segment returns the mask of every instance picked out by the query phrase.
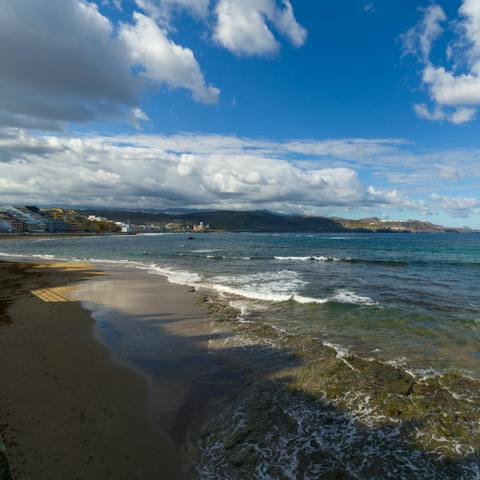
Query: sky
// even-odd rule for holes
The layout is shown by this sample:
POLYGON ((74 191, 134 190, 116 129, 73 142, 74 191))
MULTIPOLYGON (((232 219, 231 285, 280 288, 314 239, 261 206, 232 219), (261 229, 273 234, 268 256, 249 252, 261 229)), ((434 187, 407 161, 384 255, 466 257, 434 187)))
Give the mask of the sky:
POLYGON ((413 1, 399 0, 123 0, 0 0, 0 204, 26 204, 133 209, 266 209, 283 212, 358 218, 376 216, 387 219, 421 219, 444 225, 480 227, 480 0, 413 1))

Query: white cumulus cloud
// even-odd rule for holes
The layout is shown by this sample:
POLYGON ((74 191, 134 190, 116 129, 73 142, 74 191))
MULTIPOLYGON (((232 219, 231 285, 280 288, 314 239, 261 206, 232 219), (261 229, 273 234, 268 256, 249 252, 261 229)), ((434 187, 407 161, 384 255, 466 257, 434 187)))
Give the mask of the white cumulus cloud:
POLYGON ((212 208, 267 208, 294 211, 308 211, 330 207, 346 208, 391 205, 402 207, 408 201, 398 192, 368 188, 353 168, 332 166, 319 163, 308 168, 298 166, 289 159, 289 151, 282 142, 261 141, 225 136, 195 135, 67 136, 34 136, 23 130, 11 129, 0 134, 0 176, 2 183, 0 202, 17 203, 33 202, 41 204, 102 205, 133 208, 138 207, 158 208, 174 206, 212 208))
POLYGON ((167 33, 150 18, 136 11, 134 15, 135 24, 123 24, 120 31, 120 39, 124 42, 132 64, 141 67, 140 74, 154 84, 165 85, 171 88, 185 88, 191 91, 194 100, 205 103, 213 103, 217 101, 219 93, 217 88, 206 85, 204 77, 199 65, 192 51, 179 45, 168 39, 167 33))
POLYGON ((463 0, 458 12, 458 18, 454 25, 453 29, 457 36, 456 40, 448 44, 442 60, 434 61, 432 53, 434 43, 444 32, 444 25, 447 19, 445 12, 441 6, 434 4, 425 9, 423 17, 416 25, 402 36, 406 53, 413 53, 418 52, 422 63, 422 82, 427 89, 433 106, 422 103, 414 106, 414 110, 420 118, 435 121, 446 121, 456 124, 466 123, 474 119, 480 100, 480 0, 463 0))
POLYGON ((467 217, 478 211, 479 201, 472 197, 459 198, 443 192, 433 195, 430 183, 436 175, 439 180, 435 187, 450 183, 462 173, 449 160, 458 159, 471 178, 480 178, 478 163, 479 152, 436 152, 414 160, 401 150, 408 146, 404 142, 392 139, 378 140, 355 139, 317 140, 283 142, 216 135, 189 134, 167 135, 34 135, 22 129, 0 129, 0 203, 26 203, 120 207, 127 208, 167 208, 171 207, 261 209, 328 214, 333 209, 374 211, 378 208, 409 211, 414 213, 431 214, 439 209, 455 216, 467 217), (373 173, 374 185, 362 178, 361 169, 374 163, 378 171, 373 173), (430 192, 411 198, 401 187, 406 184, 410 193, 417 186, 423 186, 430 192), (398 169, 399 160, 407 168, 410 163, 412 171, 407 173, 398 169), (380 175, 391 177, 389 182, 379 181, 380 175), (299 155, 310 161, 298 162, 299 155))
POLYGON ((174 13, 180 11, 185 11, 200 19, 204 19, 208 16, 210 0, 135 0, 135 2, 138 6, 140 8, 150 16, 161 23, 166 27, 170 27, 170 22, 174 13))
POLYGON ((106 12, 123 11, 121 23, 110 20, 93 0, 0 0, 0 126, 41 129, 62 130, 69 123, 78 123, 106 121, 131 121, 136 128, 147 118, 140 108, 139 99, 146 88, 161 89, 183 89, 189 92, 194 101, 210 105, 218 101, 220 90, 206 81, 204 73, 192 49, 181 45, 173 40, 175 15, 185 12, 213 32, 213 36, 218 44, 239 55, 262 55, 274 52, 280 47, 276 35, 282 36, 297 48, 305 42, 307 32, 296 20, 290 0, 132 0, 133 9, 127 9, 121 0, 103 0, 99 3, 106 12))
POLYGON ((206 84, 202 71, 192 51, 173 42, 165 30, 156 24, 153 19, 136 12, 131 22, 117 26, 101 13, 95 3, 85 0, 17 0, 0 2, 0 125, 47 129, 62 129, 67 122, 75 123, 122 119, 138 121, 139 97, 148 80, 148 85, 188 89, 194 100, 205 103, 215 103, 219 90, 206 84))
POLYGON ((276 0, 218 0, 215 10, 217 18, 214 30, 214 39, 220 45, 238 55, 265 55, 275 53, 280 46, 271 29, 272 26, 289 40, 295 46, 299 47, 305 42, 307 34, 306 30, 295 19, 292 6, 289 0, 282 0, 280 6, 276 0))

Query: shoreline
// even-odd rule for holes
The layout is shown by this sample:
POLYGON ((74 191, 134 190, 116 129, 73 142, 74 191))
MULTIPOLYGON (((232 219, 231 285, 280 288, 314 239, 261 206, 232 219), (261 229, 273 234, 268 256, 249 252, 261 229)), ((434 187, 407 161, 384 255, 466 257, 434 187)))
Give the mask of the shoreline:
POLYGON ((64 238, 96 237, 113 236, 133 236, 137 234, 116 233, 112 232, 102 233, 87 233, 89 232, 81 233, 52 233, 45 232, 41 233, 30 233, 26 234, 10 233, 0 233, 0 240, 24 240, 40 238, 51 238, 53 239, 64 238))
POLYGON ((280 331, 269 325, 239 322, 239 312, 217 295, 169 283, 162 275, 151 275, 143 271, 108 265, 109 275, 89 278, 74 293, 93 314, 97 336, 113 353, 113 359, 142 372, 149 381, 151 417, 172 439, 178 451, 191 461, 189 474, 195 478, 243 479, 262 471, 264 475, 277 476, 294 468, 298 479, 306 472, 319 478, 383 478, 394 467, 398 478, 425 478, 427 474, 440 479, 473 478, 478 459, 480 438, 474 427, 479 421, 478 382, 447 374, 425 379, 415 378, 396 366, 338 351, 316 339, 280 331))
POLYGON ((115 361, 128 365, 146 378, 149 384, 150 412, 153 421, 168 433, 181 453, 183 462, 188 464, 188 475, 193 474, 198 456, 198 447, 195 443, 202 425, 214 413, 211 407, 216 401, 242 384, 243 373, 211 355, 209 344, 215 336, 212 321, 205 310, 195 289, 189 286, 170 283, 165 275, 152 275, 144 271, 124 267, 120 265, 108 265, 109 276, 85 282, 76 289, 73 295, 90 311, 96 322, 95 336, 112 351, 115 361))
POLYGON ((2 372, 2 395, 0 399, 0 421, 10 466, 16 479, 61 480, 77 478, 83 480, 126 479, 154 479, 160 470, 169 478, 180 478, 178 453, 170 438, 152 423, 148 413, 148 386, 141 374, 130 368, 115 361, 110 350, 94 336, 95 323, 90 312, 70 297, 72 286, 89 280, 103 273, 88 264, 17 263, 1 261, 0 266, 2 288, 0 340, 0 361, 5 367, 2 372))

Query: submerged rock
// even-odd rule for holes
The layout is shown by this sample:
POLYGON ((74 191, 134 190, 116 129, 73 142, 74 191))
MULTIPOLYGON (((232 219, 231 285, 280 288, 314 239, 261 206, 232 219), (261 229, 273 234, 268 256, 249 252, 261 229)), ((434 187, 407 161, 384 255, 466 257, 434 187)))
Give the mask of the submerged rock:
POLYGON ((210 421, 205 435, 200 439, 201 455, 198 472, 201 479, 243 479, 247 478, 304 479, 335 479, 366 478, 373 480, 396 479, 474 479, 480 477, 480 382, 452 374, 426 379, 417 379, 398 366, 337 351, 317 339, 282 333, 268 325, 236 322, 238 312, 220 301, 206 297, 206 306, 217 321, 219 340, 212 343, 213 352, 240 363, 248 373, 240 395, 222 404, 218 415, 210 421))

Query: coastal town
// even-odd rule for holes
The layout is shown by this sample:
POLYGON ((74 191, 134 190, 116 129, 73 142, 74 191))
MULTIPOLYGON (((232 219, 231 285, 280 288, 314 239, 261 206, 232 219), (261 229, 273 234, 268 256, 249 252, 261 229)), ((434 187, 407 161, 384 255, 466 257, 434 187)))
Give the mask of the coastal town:
POLYGON ((377 218, 349 219, 334 217, 327 217, 276 213, 268 211, 224 211, 220 210, 179 212, 159 210, 155 211, 107 210, 91 209, 85 210, 66 208, 41 208, 31 205, 20 206, 0 205, 0 233, 2 237, 16 235, 122 235, 157 233, 196 233, 219 232, 295 232, 338 233, 342 232, 369 233, 472 233, 476 231, 468 227, 448 227, 418 220, 395 221, 377 218))
POLYGON ((89 234, 93 235, 104 234, 127 234, 173 232, 181 232, 204 233, 210 231, 210 226, 201 221, 197 223, 180 221, 176 221, 144 223, 132 223, 128 221, 115 221, 104 216, 90 215, 85 215, 73 209, 55 208, 41 208, 31 205, 22 206, 2 205, 0 209, 0 234, 26 235, 45 234, 89 234))

